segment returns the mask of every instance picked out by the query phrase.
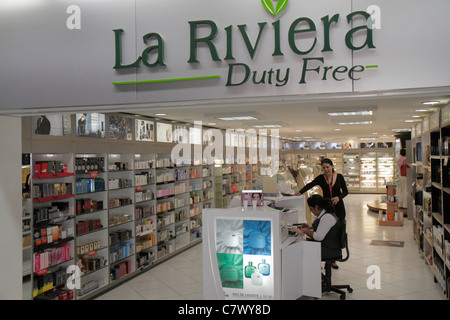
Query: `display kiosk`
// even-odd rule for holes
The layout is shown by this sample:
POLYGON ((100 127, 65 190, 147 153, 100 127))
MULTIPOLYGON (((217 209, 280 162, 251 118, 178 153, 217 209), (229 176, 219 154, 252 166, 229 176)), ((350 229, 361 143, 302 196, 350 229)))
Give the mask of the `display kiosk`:
POLYGON ((263 299, 288 300, 297 299, 303 296, 321 298, 321 251, 319 242, 307 241, 302 235, 291 236, 288 231, 289 227, 295 223, 304 222, 305 202, 304 196, 284 197, 270 201, 265 200, 262 206, 239 207, 224 209, 203 209, 203 291, 204 299, 263 299), (270 203, 275 206, 269 208, 270 203))

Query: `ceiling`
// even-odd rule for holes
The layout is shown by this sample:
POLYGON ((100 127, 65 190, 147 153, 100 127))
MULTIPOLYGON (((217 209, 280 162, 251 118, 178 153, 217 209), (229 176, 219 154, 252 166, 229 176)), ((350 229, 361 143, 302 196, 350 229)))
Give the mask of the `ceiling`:
MULTIPOLYGON (((298 97, 296 101, 288 101, 280 96, 277 100, 271 101, 267 99, 258 101, 226 101, 182 104, 178 103, 161 107, 129 106, 126 112, 142 115, 192 124, 196 121, 202 121, 203 126, 213 127, 225 129, 248 129, 261 124, 281 125, 278 129, 281 137, 298 140, 307 140, 341 142, 358 139, 362 137, 373 137, 381 139, 392 139, 396 133, 393 129, 411 128, 414 124, 404 120, 415 120, 419 121, 450 101, 450 92, 449 87, 432 92, 411 91, 402 93, 390 94, 352 94, 351 96, 325 95, 298 97), (358 108, 364 109, 369 106, 374 110, 372 116, 349 116, 331 117, 322 109, 330 109, 340 111, 358 108), (234 116, 249 115, 258 118, 258 120, 224 121, 216 118, 226 115, 234 116), (343 121, 371 119, 372 124, 348 125, 340 125, 336 122, 338 118, 343 121), (423 105, 424 101, 438 101, 437 105, 423 105), (426 109, 426 112, 414 111, 417 109, 426 109), (157 113, 167 113, 158 117, 157 113)), ((269 133, 272 128, 267 128, 269 133)))

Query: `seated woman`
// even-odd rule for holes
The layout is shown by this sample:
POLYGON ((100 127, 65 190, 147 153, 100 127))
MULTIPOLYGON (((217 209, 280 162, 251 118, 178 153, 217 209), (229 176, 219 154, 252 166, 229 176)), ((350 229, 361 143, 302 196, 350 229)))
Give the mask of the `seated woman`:
POLYGON ((311 211, 316 217, 311 227, 304 223, 300 228, 293 227, 292 231, 299 233, 303 233, 313 240, 321 242, 321 256, 322 260, 330 259, 338 257, 342 255, 340 240, 340 234, 339 221, 334 212, 334 209, 330 200, 318 195, 313 195, 307 199, 307 203, 311 211))

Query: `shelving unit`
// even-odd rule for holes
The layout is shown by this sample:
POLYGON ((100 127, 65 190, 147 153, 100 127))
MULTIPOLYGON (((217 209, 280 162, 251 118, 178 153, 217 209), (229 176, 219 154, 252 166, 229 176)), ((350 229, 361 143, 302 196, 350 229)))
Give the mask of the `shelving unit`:
POLYGON ((349 191, 360 191, 360 157, 359 153, 343 153, 343 175, 347 185, 349 191))
POLYGON ((349 191, 355 193, 385 193, 386 184, 394 182, 395 176, 395 164, 393 148, 387 147, 380 148, 352 149, 324 149, 319 152, 317 150, 282 150, 281 156, 284 167, 280 170, 286 170, 288 165, 295 169, 310 168, 317 170, 315 174, 321 173, 320 163, 322 158, 327 157, 333 161, 335 171, 342 174, 347 183, 349 191))
POLYGON ((360 179, 361 180, 360 189, 361 191, 370 192, 377 192, 377 179, 376 152, 366 152, 361 155, 360 170, 361 170, 360 179))
POLYGON ((434 274, 435 281, 439 284, 445 294, 449 290, 450 266, 450 209, 449 205, 450 201, 449 156, 450 128, 450 104, 426 118, 412 129, 412 137, 414 140, 415 156, 416 192, 415 198, 414 233, 420 250, 424 255, 425 260, 434 274))
POLYGON ((30 230, 33 255, 29 257, 27 264, 30 268, 30 299, 54 299, 64 295, 64 299, 88 299, 116 284, 121 282, 167 258, 180 250, 201 240, 202 232, 201 220, 203 207, 214 207, 214 166, 196 162, 175 166, 170 159, 170 154, 106 154, 33 154, 31 194, 29 200, 24 200, 24 212, 33 213, 30 230), (69 266, 75 266, 79 281, 74 290, 65 290, 69 266), (60 253, 57 260, 50 260, 50 250, 60 250, 64 249, 64 253, 60 253), (50 232, 53 237, 45 236, 45 244, 43 236, 50 232))

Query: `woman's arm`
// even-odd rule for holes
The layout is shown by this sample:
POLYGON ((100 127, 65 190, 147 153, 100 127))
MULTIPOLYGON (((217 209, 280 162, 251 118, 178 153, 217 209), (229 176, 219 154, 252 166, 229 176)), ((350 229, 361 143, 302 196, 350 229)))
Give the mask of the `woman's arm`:
POLYGON ((319 175, 312 181, 304 186, 299 192, 299 194, 302 194, 314 187, 318 185, 319 185, 320 180, 319 180, 321 175, 319 175))

